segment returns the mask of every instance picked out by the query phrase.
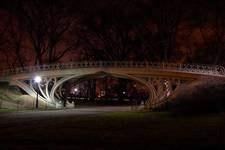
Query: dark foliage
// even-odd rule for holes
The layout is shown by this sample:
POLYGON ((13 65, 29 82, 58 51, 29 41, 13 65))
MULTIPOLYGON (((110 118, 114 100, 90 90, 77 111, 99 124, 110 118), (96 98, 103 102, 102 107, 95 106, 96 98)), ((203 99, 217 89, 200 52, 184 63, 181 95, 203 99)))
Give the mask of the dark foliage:
POLYGON ((187 1, 177 0, 102 0, 95 1, 89 0, 31 0, 1 0, 0 5, 0 55, 2 55, 0 64, 6 68, 24 67, 28 65, 63 62, 74 60, 122 60, 155 61, 193 63, 224 64, 225 48, 225 20, 225 0, 208 1, 204 0, 191 0, 187 1))
POLYGON ((173 96, 170 101, 167 105, 173 112, 177 113, 196 114, 216 112, 220 112, 225 111, 225 82, 223 81, 202 80, 201 82, 191 84, 181 88, 178 92, 178 94, 173 96))

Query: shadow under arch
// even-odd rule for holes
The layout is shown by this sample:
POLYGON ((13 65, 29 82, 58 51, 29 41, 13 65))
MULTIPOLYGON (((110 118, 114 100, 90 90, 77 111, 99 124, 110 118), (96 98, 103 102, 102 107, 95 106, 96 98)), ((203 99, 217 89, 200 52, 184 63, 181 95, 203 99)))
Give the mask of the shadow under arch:
POLYGON ((102 77, 111 76, 113 77, 127 79, 135 81, 145 86, 148 92, 149 96, 148 101, 147 99, 146 107, 151 107, 149 106, 151 102, 151 101, 155 99, 156 95, 156 91, 153 85, 152 85, 145 80, 137 77, 126 74, 115 72, 117 73, 113 72, 101 71, 99 72, 90 73, 82 74, 76 74, 65 77, 57 81, 57 82, 52 88, 50 93, 50 97, 54 103, 57 103, 55 96, 55 93, 57 89, 61 84, 65 83, 65 82, 75 78, 76 79, 78 79, 74 82, 78 83, 82 81, 86 80, 90 78, 97 77, 102 77))

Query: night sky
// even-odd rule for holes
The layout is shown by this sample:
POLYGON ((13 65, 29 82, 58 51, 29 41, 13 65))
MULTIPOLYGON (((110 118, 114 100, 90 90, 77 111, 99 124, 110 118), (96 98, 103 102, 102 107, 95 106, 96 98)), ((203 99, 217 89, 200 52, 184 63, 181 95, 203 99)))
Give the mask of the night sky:
POLYGON ((9 68, 22 67, 30 65, 47 64, 80 60, 108 60, 112 61, 119 60, 142 61, 172 62, 185 63, 200 63, 224 65, 225 47, 225 0, 191 0, 187 1, 177 0, 82 0, 22 0, 4 0, 0 2, 0 68, 9 68))

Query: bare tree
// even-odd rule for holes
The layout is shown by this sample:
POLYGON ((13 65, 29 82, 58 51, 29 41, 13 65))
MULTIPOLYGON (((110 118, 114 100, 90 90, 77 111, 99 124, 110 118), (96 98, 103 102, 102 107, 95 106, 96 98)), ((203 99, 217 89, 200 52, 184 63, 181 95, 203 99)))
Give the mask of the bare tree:
POLYGON ((24 56, 25 51, 24 40, 25 42, 25 37, 23 31, 20 30, 20 23, 19 25, 16 19, 12 18, 11 21, 7 34, 8 38, 8 44, 7 49, 10 53, 11 51, 11 55, 14 55, 14 63, 16 63, 15 65, 19 67, 24 67, 28 61, 25 55, 24 56))
POLYGON ((61 3, 52 4, 48 4, 50 5, 48 9, 47 20, 46 18, 48 27, 46 38, 47 36, 47 41, 48 63, 53 63, 59 61, 63 56, 74 48, 77 44, 78 40, 72 39, 70 33, 77 24, 77 19, 74 15, 69 13, 69 9, 72 9, 68 6, 67 2, 59 2, 61 3))
POLYGON ((176 53, 176 39, 179 25, 180 25, 184 9, 184 5, 181 1, 177 0, 167 0, 163 1, 164 4, 162 5, 162 1, 152 0, 154 1, 151 1, 147 4, 148 8, 148 22, 144 28, 140 33, 144 33, 142 35, 145 47, 148 48, 150 57, 152 56, 159 61, 169 61, 174 60, 174 57, 176 53))
POLYGON ((59 61, 63 56, 73 48, 75 44, 73 43, 69 45, 64 41, 66 36, 68 36, 68 32, 73 24, 74 17, 69 15, 67 11, 68 10, 67 6, 69 6, 66 2, 62 1, 58 1, 50 0, 46 1, 35 0, 31 1, 18 1, 17 5, 18 5, 16 10, 19 21, 23 26, 23 30, 25 31, 28 38, 31 43, 36 56, 35 64, 52 63, 59 61))
POLYGON ((194 9, 190 11, 190 13, 191 11, 189 23, 190 21, 190 28, 191 28, 198 31, 198 38, 201 39, 195 42, 198 42, 198 46, 192 45, 192 48, 196 49, 195 52, 195 56, 193 59, 193 61, 201 63, 221 64, 225 63, 223 58, 225 55, 225 38, 224 40, 225 34, 225 13, 224 9, 223 9, 225 5, 224 1, 220 0, 216 1, 212 1, 211 3, 206 3, 203 1, 199 1, 199 3, 193 3, 194 9))
POLYGON ((8 40, 7 35, 10 23, 11 17, 8 15, 5 14, 7 13, 2 10, 0 13, 0 14, 2 18, 0 24, 0 52, 2 57, 1 59, 1 63, 3 68, 8 68, 6 67, 10 68, 11 66, 11 65, 10 61, 8 57, 8 53, 6 49, 6 48, 8 45, 8 40))
POLYGON ((92 59, 105 60, 126 60, 133 49, 132 46, 132 40, 133 40, 131 36, 132 32, 134 19, 130 16, 132 11, 128 9, 131 4, 134 4, 127 1, 123 1, 119 3, 118 1, 107 1, 101 6, 89 5, 92 6, 88 11, 83 18, 83 23, 85 27, 81 28, 79 36, 85 46, 85 55, 92 59), (124 10, 125 5, 129 13, 124 10))

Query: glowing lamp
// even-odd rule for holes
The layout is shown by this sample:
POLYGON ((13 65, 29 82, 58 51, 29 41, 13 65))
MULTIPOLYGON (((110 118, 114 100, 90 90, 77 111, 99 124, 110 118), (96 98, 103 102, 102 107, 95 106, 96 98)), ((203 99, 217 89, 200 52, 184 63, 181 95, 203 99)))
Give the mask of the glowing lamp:
POLYGON ((36 76, 34 79, 34 80, 36 83, 40 83, 41 81, 41 77, 40 76, 36 76))

